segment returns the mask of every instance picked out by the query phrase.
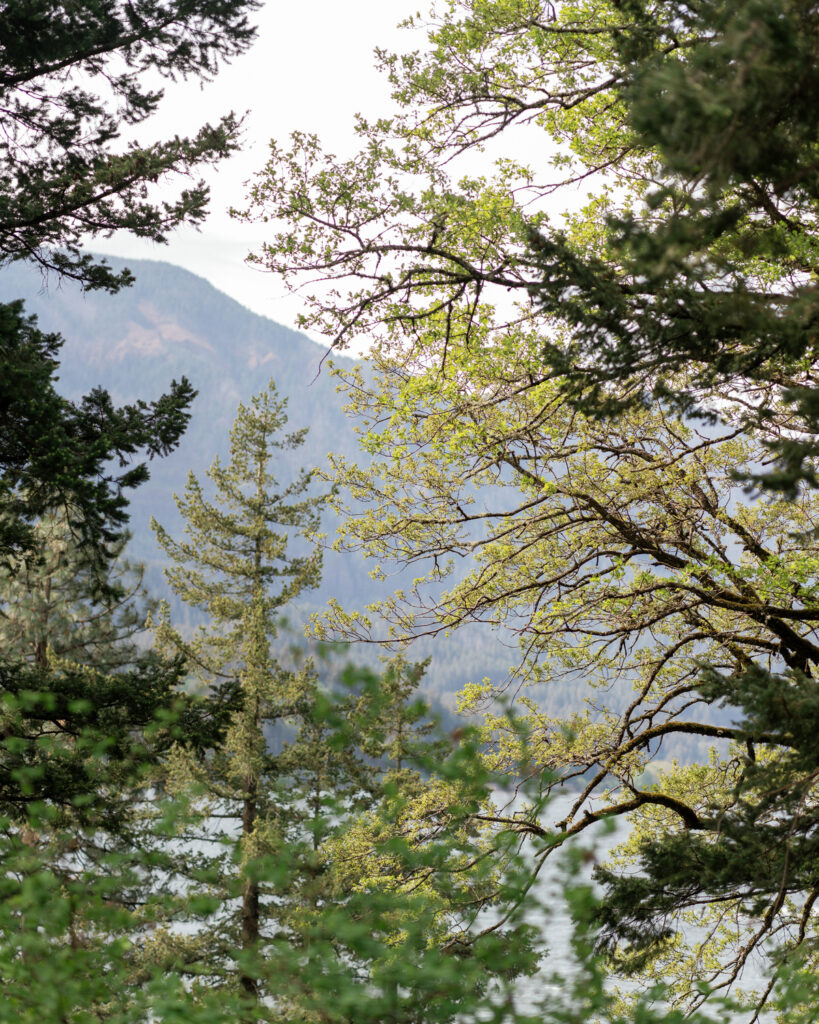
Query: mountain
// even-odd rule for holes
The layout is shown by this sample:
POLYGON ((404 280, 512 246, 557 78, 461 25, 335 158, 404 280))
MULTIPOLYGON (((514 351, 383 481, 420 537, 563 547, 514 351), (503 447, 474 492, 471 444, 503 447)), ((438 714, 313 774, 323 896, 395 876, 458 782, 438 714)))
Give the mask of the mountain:
MULTIPOLYGON (((41 329, 63 335, 59 388, 66 396, 77 398, 99 384, 109 390, 116 402, 157 398, 173 379, 186 375, 198 390, 189 427, 177 451, 151 464, 151 480, 135 491, 131 505, 131 557, 145 563, 148 587, 159 596, 167 595, 162 574, 162 556, 148 527, 151 514, 175 535, 182 530, 172 495, 181 490, 190 468, 201 478, 217 453, 226 454, 228 435, 238 405, 274 379, 280 394, 288 397, 289 428, 310 427, 306 445, 296 454, 303 464, 321 466, 330 450, 361 459, 352 425, 342 412, 343 399, 322 360, 326 350, 301 334, 251 312, 196 275, 164 262, 127 260, 136 277, 135 285, 113 296, 102 293, 83 293, 69 281, 47 289, 38 271, 18 263, 0 271, 0 302, 23 298, 28 312, 37 315, 41 329)), ((472 630, 413 648, 412 657, 434 657, 426 679, 429 696, 451 703, 452 695, 466 683, 486 677, 501 681, 517 657, 489 630, 472 630)), ((346 606, 362 607, 383 594, 384 588, 369 577, 367 565, 357 556, 327 553, 321 589, 309 597, 312 608, 322 607, 331 595, 346 606)), ((172 601, 175 620, 191 624, 191 611, 172 601)), ((351 657, 372 663, 375 654, 356 650, 351 657)), ((352 365, 350 360, 335 356, 338 365, 352 365)), ((297 466, 284 466, 282 480, 297 466)), ((115 270, 126 263, 108 258, 115 270)))
MULTIPOLYGON (((75 398, 99 383, 118 401, 156 398, 173 379, 186 375, 198 390, 188 430, 177 452, 151 466, 152 483, 133 494, 132 513, 136 549, 144 557, 148 510, 159 518, 173 509, 172 490, 181 486, 189 467, 201 472, 217 454, 226 452, 227 434, 239 404, 274 378, 281 394, 289 396, 290 426, 310 426, 309 460, 322 459, 333 445, 352 450, 355 438, 341 411, 341 405, 328 371, 318 372, 324 349, 303 336, 249 311, 200 278, 180 268, 159 262, 127 261, 137 275, 136 285, 115 295, 82 292, 70 282, 46 291, 37 272, 18 264, 0 272, 0 302, 21 296, 44 330, 59 332, 65 339, 60 366, 60 390, 75 398)), ((109 260, 118 269, 124 261, 109 260)))

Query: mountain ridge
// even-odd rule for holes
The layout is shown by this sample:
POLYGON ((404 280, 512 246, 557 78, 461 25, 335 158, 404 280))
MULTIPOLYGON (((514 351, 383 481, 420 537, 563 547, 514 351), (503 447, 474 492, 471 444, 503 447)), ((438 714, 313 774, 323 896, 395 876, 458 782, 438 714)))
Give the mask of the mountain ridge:
MULTIPOLYGON (((23 298, 28 312, 36 315, 42 330, 60 333, 64 339, 59 375, 59 389, 74 399, 98 385, 108 389, 116 402, 156 399, 174 379, 186 375, 199 393, 192 406, 191 423, 176 452, 150 464, 150 480, 134 492, 131 502, 131 557, 145 564, 148 587, 159 596, 168 596, 162 575, 163 558, 147 525, 152 515, 175 536, 183 529, 171 494, 181 491, 189 469, 202 479, 214 456, 227 454, 228 432, 240 401, 246 401, 273 377, 280 394, 288 398, 289 429, 309 428, 306 445, 283 464, 283 478, 305 464, 321 464, 330 450, 360 461, 362 456, 353 427, 342 411, 344 402, 323 362, 327 349, 307 337, 251 311, 190 271, 157 261, 107 259, 116 270, 128 265, 136 275, 135 285, 114 295, 82 292, 71 283, 44 290, 39 272, 19 263, 0 270, 0 302, 23 298)), ((434 657, 426 682, 427 694, 451 706, 455 690, 489 675, 495 682, 505 677, 515 656, 494 633, 476 628, 413 646, 410 657, 434 657)), ((360 556, 327 552, 322 584, 301 614, 323 607, 330 595, 346 606, 362 607, 388 590, 369 577, 368 566, 360 556)), ((185 607, 172 600, 174 618, 193 624, 196 620, 185 607)), ((374 663, 374 652, 351 651, 354 660, 374 663)), ((353 360, 334 355, 334 364, 352 366, 353 360)), ((401 578, 392 578, 390 588, 401 585, 401 578)))

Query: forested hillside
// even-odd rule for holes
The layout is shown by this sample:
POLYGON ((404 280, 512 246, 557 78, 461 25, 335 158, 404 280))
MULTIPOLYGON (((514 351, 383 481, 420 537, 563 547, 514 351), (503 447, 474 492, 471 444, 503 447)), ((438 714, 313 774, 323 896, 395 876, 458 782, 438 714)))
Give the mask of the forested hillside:
MULTIPOLYGON (((389 116, 353 114, 343 147, 298 126, 271 142, 228 214, 253 246, 247 261, 302 301, 297 323, 325 338, 338 359, 331 379, 315 343, 251 314, 190 273, 157 262, 104 262, 94 238, 161 244, 178 228, 201 228, 202 246, 217 246, 204 171, 234 156, 253 122, 231 113, 200 124, 179 83, 204 86, 252 47, 262 0, 11 0, 0 4, 0 1004, 0 1024, 764 1024, 815 1024, 819 1002, 819 162, 819 13, 813 0, 455 0, 406 16, 407 48, 374 52, 391 94, 389 116), (423 694, 448 698, 458 689, 461 716, 437 726, 423 694), (602 829, 620 827, 617 847, 596 845, 602 829), (150 594, 126 552, 147 562, 150 594), (558 905, 569 908, 564 930, 550 927, 558 905)), ((312 4, 303 75, 331 103, 330 74, 308 63, 317 26, 312 4)), ((238 76, 241 103, 270 101, 247 73, 238 76)))
MULTIPOLYGON (((188 471, 202 475, 216 455, 225 455, 236 408, 272 380, 288 402, 289 429, 310 428, 303 449, 281 455, 281 470, 285 475, 306 465, 328 469, 327 453, 366 461, 326 358, 327 350, 299 333, 254 314, 195 275, 165 262, 127 261, 137 280, 133 286, 114 295, 85 292, 68 280, 46 288, 37 269, 15 264, 0 271, 0 302, 23 297, 29 311, 37 315, 41 330, 60 333, 66 340, 60 366, 60 392, 76 399, 97 384, 109 390, 117 403, 161 395, 172 380, 187 376, 198 393, 192 404, 190 423, 175 452, 150 464, 150 479, 135 492, 130 507, 128 557, 146 565, 146 583, 154 596, 170 598, 176 616, 191 625, 199 621, 196 613, 182 605, 167 588, 161 569, 166 563, 149 527, 151 515, 171 530, 180 526, 173 495, 182 491, 188 471)), ((518 656, 489 628, 413 646, 409 656, 432 659, 423 690, 451 710, 455 695, 465 684, 489 677, 497 684, 503 682, 518 656)), ((322 609, 331 597, 346 605, 368 604, 412 576, 408 571, 383 584, 368 575, 373 565, 354 553, 336 553, 329 549, 338 520, 328 509, 323 524, 328 536, 320 585, 287 610, 297 640, 308 613, 322 609)), ((377 664, 380 650, 366 646, 350 655, 362 663, 377 664)), ((556 712, 571 699, 566 686, 554 691, 550 708, 556 712)), ((351 368, 352 359, 335 355, 333 363, 351 368)), ((125 261, 108 259, 115 273, 125 269, 125 261)), ((329 488, 329 483, 315 485, 317 490, 329 488)))
MULTIPOLYGON (((132 553, 135 557, 152 559, 156 553, 148 523, 151 513, 162 521, 175 515, 172 493, 181 489, 189 468, 202 472, 217 454, 226 452, 228 431, 239 405, 273 378, 281 394, 287 397, 292 429, 310 427, 308 449, 298 457, 320 464, 334 446, 350 454, 355 450, 355 434, 342 412, 342 403, 328 369, 319 372, 319 364, 326 351, 300 334, 257 316, 185 270, 161 262, 129 261, 127 265, 136 274, 136 284, 113 295, 84 292, 70 281, 46 288, 37 270, 16 264, 0 272, 0 295, 4 301, 24 296, 27 310, 37 315, 41 330, 58 332, 66 339, 60 366, 60 389, 75 399, 96 384, 108 388, 118 402, 132 401, 139 396, 161 394, 172 380, 187 376, 198 393, 191 406, 191 420, 177 450, 164 459, 152 462, 150 481, 135 494, 131 506, 132 553)), ((127 266, 123 260, 108 260, 117 273, 127 266)), ((352 568, 350 585, 353 590, 361 579, 352 568)), ((339 572, 333 586, 345 586, 345 573, 339 572)))

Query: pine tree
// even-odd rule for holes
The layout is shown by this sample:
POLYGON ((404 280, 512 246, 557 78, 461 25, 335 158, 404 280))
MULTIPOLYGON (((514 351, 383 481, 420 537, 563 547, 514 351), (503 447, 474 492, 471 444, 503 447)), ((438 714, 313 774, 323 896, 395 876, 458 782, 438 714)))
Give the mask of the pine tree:
POLYGON ((183 659, 161 657, 147 647, 146 618, 152 603, 142 585, 142 570, 121 558, 127 537, 108 546, 103 567, 73 532, 62 511, 56 511, 34 524, 34 550, 22 553, 18 562, 0 570, 0 642, 5 653, 0 706, 4 744, 0 747, 0 809, 18 829, 31 827, 30 813, 43 820, 36 825, 43 838, 57 830, 69 835, 74 850, 84 847, 98 851, 135 837, 152 765, 182 735, 190 747, 211 747, 221 734, 228 709, 217 701, 207 703, 182 692, 183 659))
MULTIPOLYGON (((197 168, 218 162, 237 149, 242 120, 231 113, 185 137, 183 132, 147 144, 121 142, 122 132, 149 121, 163 99, 165 81, 181 78, 211 79, 223 62, 246 51, 256 34, 247 16, 259 6, 258 0, 97 0, 81 4, 42 0, 10 0, 0 8, 0 87, 4 127, 0 150, 0 265, 23 259, 61 277, 114 292, 134 281, 129 269, 116 274, 105 261, 82 250, 88 238, 121 230, 162 243, 176 226, 200 223, 206 214, 209 190, 205 182, 189 180, 197 168), (185 182, 175 197, 171 192, 173 179, 185 182), (162 193, 152 194, 156 182, 163 182, 162 193)), ((144 466, 112 472, 111 458, 122 467, 141 449, 150 457, 173 450, 185 426, 194 391, 184 379, 158 401, 115 409, 107 393, 96 388, 77 404, 59 398, 53 380, 61 338, 41 335, 17 302, 0 305, 0 557, 26 546, 30 522, 54 504, 55 495, 65 504, 92 547, 124 526, 126 502, 120 488, 137 485, 146 475, 144 466)))
POLYGON ((64 339, 38 330, 36 318, 24 316, 21 302, 0 305, 0 522, 0 560, 9 565, 25 551, 30 559, 34 550, 31 528, 33 521, 56 512, 64 516, 90 556, 97 555, 101 571, 107 561, 106 545, 121 535, 127 522, 127 492, 148 478, 147 463, 132 464, 139 453, 148 460, 166 455, 175 448, 189 421, 189 408, 195 393, 187 379, 173 383, 169 392, 153 403, 142 401, 116 408, 107 392, 96 388, 78 402, 66 400, 57 391, 58 354, 64 339))
MULTIPOLYGON (((7 913, 0 928, 4 998, 16 1020, 67 1019, 77 1012, 104 1015, 131 998, 119 991, 121 957, 147 918, 146 889, 157 865, 143 847, 153 766, 173 741, 213 746, 220 737, 223 705, 181 695, 182 662, 135 649, 132 632, 139 614, 117 579, 115 565, 125 539, 128 490, 148 478, 146 460, 173 451, 186 426, 194 390, 185 378, 157 400, 116 408, 106 391, 94 387, 79 402, 63 399, 56 388, 60 336, 41 333, 18 301, 0 305, 0 557, 3 648, 0 652, 0 829, 7 913), (55 990, 41 1001, 31 989, 47 986, 53 977, 55 990), (39 914, 34 891, 48 894, 49 907, 39 914), (49 521, 68 531, 63 537, 43 529, 49 521), (97 970, 101 984, 89 984, 84 972, 97 970)), ((4 113, 0 158, 0 265, 22 259, 89 287, 115 291, 133 279, 81 250, 84 239, 122 229, 161 243, 172 228, 204 219, 209 189, 189 175, 236 150, 241 120, 230 114, 193 132, 146 144, 120 143, 121 133, 149 119, 163 98, 162 79, 213 76, 223 60, 246 50, 255 34, 246 17, 256 0, 144 0, 82 3, 12 0, 0 9, 0 83, 4 113), (166 187, 179 174, 187 184, 173 197, 166 187), (160 198, 150 194, 159 180, 166 186, 160 198)), ((133 1021, 162 1016, 134 1008, 133 1021)))
POLYGON ((404 653, 385 659, 379 685, 379 715, 383 732, 380 737, 383 764, 389 781, 398 783, 404 796, 414 790, 420 782, 417 770, 418 763, 444 757, 451 740, 441 738, 436 720, 430 716, 428 707, 418 695, 421 684, 430 665, 431 657, 419 662, 410 662, 404 653))
MULTIPOLYGON (((659 400, 686 413, 729 417, 765 440, 773 454, 773 467, 738 467, 764 484, 794 496, 801 480, 817 486, 819 398, 815 384, 817 295, 816 216, 819 188, 816 160, 819 16, 809 0, 760 0, 738 3, 710 0, 696 4, 621 0, 615 5, 622 29, 611 32, 612 106, 618 106, 630 154, 651 170, 627 202, 605 209, 598 244, 586 247, 574 233, 545 227, 531 236, 536 280, 530 288, 544 311, 568 325, 568 338, 543 340, 546 361, 560 373, 566 394, 579 406, 598 415, 629 405, 659 400)), ((596 117, 586 141, 599 140, 607 118, 596 117)))

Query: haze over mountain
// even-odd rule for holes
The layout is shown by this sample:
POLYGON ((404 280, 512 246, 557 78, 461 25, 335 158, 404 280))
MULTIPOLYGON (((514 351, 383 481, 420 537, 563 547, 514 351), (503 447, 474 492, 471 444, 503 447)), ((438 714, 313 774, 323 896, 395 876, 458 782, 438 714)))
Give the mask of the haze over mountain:
MULTIPOLYGON (((299 464, 321 466, 330 450, 361 458, 353 426, 343 413, 343 399, 322 359, 327 350, 303 335, 251 312, 189 271, 162 262, 127 260, 136 277, 136 285, 113 296, 102 293, 83 293, 70 282, 45 288, 40 273, 19 263, 0 271, 0 302, 23 298, 28 312, 36 314, 41 328, 64 336, 60 370, 60 391, 76 398, 98 385, 107 388, 116 402, 157 398, 174 378, 188 376, 199 393, 193 405, 191 422, 179 448, 171 456, 151 463, 151 480, 134 492, 131 504, 131 556, 147 564, 146 580, 154 594, 167 595, 161 572, 163 559, 149 528, 151 514, 174 534, 182 531, 172 495, 181 491, 190 468, 202 479, 215 454, 226 454, 229 430, 239 404, 263 388, 272 376, 281 395, 288 397, 289 428, 310 427, 306 443, 280 471, 284 481, 299 464)), ((411 657, 434 656, 427 678, 427 693, 451 703, 451 695, 466 683, 488 676, 496 683, 504 678, 517 655, 488 630, 472 630, 412 647, 411 657)), ((308 597, 311 609, 322 607, 332 595, 346 606, 360 607, 382 595, 387 587, 372 580, 361 558, 327 552, 321 589, 308 597)), ((173 601, 176 620, 190 621, 189 611, 173 601)), ((371 661, 374 654, 354 650, 353 658, 371 661)), ((115 269, 126 262, 108 258, 115 269)), ((337 365, 352 361, 334 356, 337 365)))
MULTIPOLYGON (((132 500, 133 552, 142 559, 156 553, 146 527, 151 513, 162 521, 175 515, 172 492, 182 488, 188 468, 202 474, 217 453, 226 454, 229 430, 239 404, 274 379, 281 395, 288 397, 289 428, 310 427, 307 446, 298 453, 306 465, 322 461, 333 446, 350 451, 355 445, 353 431, 341 411, 342 403, 328 372, 317 372, 324 350, 304 336, 250 312, 197 276, 166 263, 128 260, 137 277, 136 285, 115 295, 82 292, 69 281, 46 290, 38 273, 17 263, 0 273, 0 301, 23 297, 28 311, 37 315, 41 329, 59 332, 64 338, 60 369, 60 390, 75 398, 99 384, 108 389, 116 402, 157 398, 174 378, 188 377, 199 392, 193 404, 191 421, 178 449, 170 456, 151 463, 151 482, 135 491, 132 500)), ((125 262, 109 260, 117 268, 125 262)))

